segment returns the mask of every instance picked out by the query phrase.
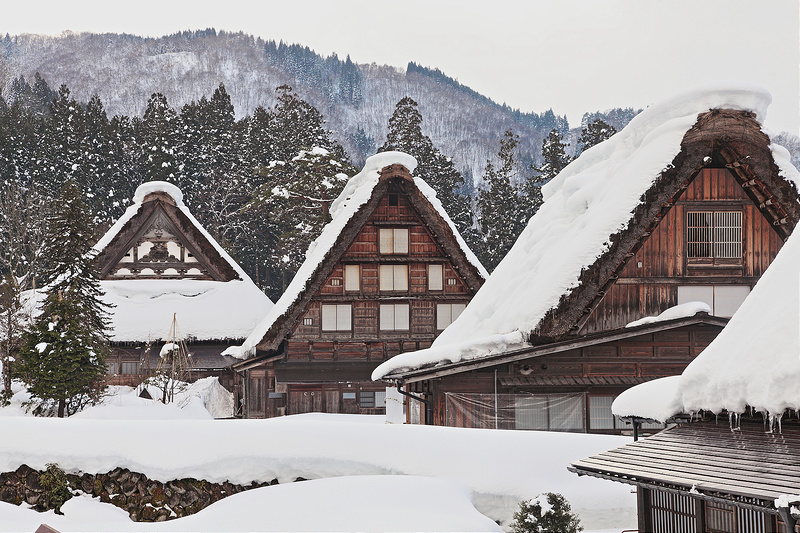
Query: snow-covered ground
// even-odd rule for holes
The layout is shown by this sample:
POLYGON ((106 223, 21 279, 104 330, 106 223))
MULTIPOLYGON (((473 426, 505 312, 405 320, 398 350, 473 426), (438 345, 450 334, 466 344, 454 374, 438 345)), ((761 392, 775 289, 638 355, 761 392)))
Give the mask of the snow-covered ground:
POLYGON ((627 486, 576 476, 565 469, 570 462, 628 442, 626 437, 522 431, 482 430, 385 424, 382 417, 311 414, 264 420, 213 420, 199 399, 187 402, 183 409, 136 399, 135 391, 119 389, 109 402, 67 419, 27 417, 17 406, 0 410, 0 471, 14 470, 23 463, 39 470, 54 461, 67 471, 102 473, 121 466, 162 481, 186 477, 245 484, 277 478, 282 484, 233 495, 190 517, 159 524, 132 523, 125 512, 82 495, 64 505, 65 517, 0 503, 0 531, 33 531, 43 522, 62 531, 345 531, 497 531, 496 520, 507 526, 520 501, 548 491, 562 493, 579 514, 587 531, 619 531, 635 527, 635 498, 627 486), (312 481, 292 484, 298 476, 312 481))

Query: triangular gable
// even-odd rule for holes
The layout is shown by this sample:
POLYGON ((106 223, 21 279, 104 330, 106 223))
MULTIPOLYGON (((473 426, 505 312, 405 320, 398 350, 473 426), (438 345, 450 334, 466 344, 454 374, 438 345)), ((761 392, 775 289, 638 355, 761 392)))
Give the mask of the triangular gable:
POLYGON ((577 332, 635 254, 652 234, 667 213, 684 193, 703 168, 727 168, 762 215, 771 224, 782 240, 786 240, 800 219, 800 206, 797 189, 793 183, 781 178, 781 172, 774 160, 769 137, 763 132, 753 113, 745 111, 715 110, 700 114, 695 124, 684 136, 679 154, 643 195, 626 228, 610 237, 611 247, 582 273, 577 287, 561 299, 558 306, 544 318, 533 333, 535 337, 553 338, 577 332))
POLYGON ((246 337, 274 305, 241 268, 201 226, 182 201, 182 193, 175 185, 164 182, 148 182, 138 187, 131 205, 94 247, 102 275, 100 283, 104 301, 111 305, 111 342, 148 342, 163 338, 173 320, 177 318, 183 337, 194 340, 235 342, 246 337))
POLYGON ((467 286, 476 292, 488 275, 464 242, 454 225, 442 208, 432 189, 421 179, 411 177, 417 162, 411 156, 398 152, 386 152, 369 158, 362 172, 352 178, 340 196, 332 205, 331 211, 333 219, 323 230, 319 238, 310 246, 306 260, 275 307, 241 347, 232 348, 224 352, 244 359, 256 349, 265 352, 277 349, 291 330, 313 296, 317 294, 391 187, 399 189, 405 195, 467 286))
POLYGON ((122 227, 115 226, 100 242, 106 242, 98 256, 101 279, 108 280, 133 279, 192 279, 222 281, 242 279, 230 259, 222 256, 217 244, 201 229, 195 219, 190 219, 167 191, 155 190, 145 195, 137 209, 127 219, 122 227))

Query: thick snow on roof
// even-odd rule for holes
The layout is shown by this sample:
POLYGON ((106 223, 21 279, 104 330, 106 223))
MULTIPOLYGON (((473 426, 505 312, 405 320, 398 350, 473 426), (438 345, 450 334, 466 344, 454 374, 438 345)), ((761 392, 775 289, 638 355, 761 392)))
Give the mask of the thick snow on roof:
MULTIPOLYGON (((576 457, 589 456, 622 444, 630 437, 533 431, 506 431, 385 424, 381 417, 315 414, 291 416, 262 420, 137 420, 124 416, 117 420, 0 416, 0 435, 14 435, 4 440, 0 455, 0 472, 15 471, 22 463, 38 470, 53 462, 68 472, 104 473, 118 467, 132 470, 161 481, 189 477, 215 482, 229 481, 240 484, 278 479, 282 486, 297 486, 298 492, 305 483, 291 483, 298 477, 314 480, 344 476, 419 476, 444 482, 420 481, 425 487, 432 483, 452 494, 445 484, 461 485, 469 495, 457 498, 466 502, 470 495, 475 509, 492 519, 508 524, 520 501, 548 491, 562 493, 580 515, 587 530, 616 527, 617 532, 635 524, 635 499, 626 485, 610 486, 602 480, 577 478, 565 468, 576 457)), ((364 530, 363 525, 320 521, 289 530, 364 530)), ((255 509, 266 507, 287 500, 271 487, 249 502, 255 509)), ((298 514, 315 515, 314 490, 305 497, 294 492, 297 503, 290 507, 298 514)), ((415 508, 381 492, 393 482, 379 479, 368 484, 405 514, 415 508)), ((225 531, 264 531, 271 524, 249 529, 247 522, 238 523, 238 513, 231 512, 225 531)), ((203 531, 196 520, 173 525, 176 531, 203 531)), ((404 530, 396 524, 383 521, 378 529, 388 531, 404 530)), ((8 509, 0 506, 0 531, 5 531, 4 514, 8 509)), ((443 530, 460 529, 455 523, 439 525, 443 530)), ((420 524, 405 531, 431 530, 420 524)), ((63 531, 92 531, 74 526, 63 531)), ((135 529, 153 531, 147 523, 135 529)), ((402 490, 414 492, 407 484, 402 490)), ((336 485, 327 485, 334 492, 336 485)))
POLYGON ((678 318, 691 317, 702 312, 710 314, 712 310, 708 304, 704 302, 694 301, 670 307, 660 314, 656 316, 645 317, 629 323, 625 326, 628 328, 654 323, 678 319, 678 318))
POLYGON ((112 332, 109 338, 115 342, 163 341, 168 334, 174 313, 183 337, 199 340, 241 339, 246 337, 265 315, 273 305, 267 296, 257 287, 243 270, 195 219, 183 202, 183 195, 176 185, 165 182, 155 181, 143 184, 137 188, 131 205, 94 247, 98 253, 105 249, 122 229, 139 211, 146 195, 156 192, 164 192, 175 200, 176 205, 222 257, 236 272, 240 279, 227 282, 195 280, 101 280, 105 301, 115 306, 112 310, 112 332))
MULTIPOLYGON (((525 337, 535 329, 547 312, 557 306, 561 298, 577 286, 582 270, 592 265, 610 246, 610 236, 626 228, 642 196, 679 153, 683 136, 695 123, 699 114, 716 108, 753 111, 762 123, 772 96, 767 91, 757 86, 727 83, 702 86, 651 106, 635 117, 628 126, 608 140, 587 150, 542 188, 544 203, 525 228, 512 248, 456 321, 443 332, 428 349, 397 356, 382 364, 373 374, 373 379, 379 379, 392 371, 489 355, 509 349, 526 347, 525 337), (492 346, 492 339, 500 339, 505 346, 492 346), (485 349, 475 350, 471 346, 483 344, 485 349)), ((787 160, 786 178, 799 178, 787 160)))
MULTIPOLYGON (((349 180, 342 192, 331 204, 330 212, 332 219, 323 229, 320 235, 308 248, 305 261, 282 296, 263 320, 252 332, 242 345, 230 347, 225 354, 244 359, 253 354, 256 346, 277 320, 300 298, 312 276, 338 240, 341 233, 349 221, 371 197, 380 177, 379 171, 392 164, 401 164, 412 174, 417 164, 415 157, 402 152, 389 151, 377 154, 367 159, 364 168, 349 180)), ((484 278, 488 278, 488 274, 480 262, 466 244, 452 221, 444 210, 433 189, 420 178, 415 178, 414 183, 451 228, 460 246, 469 260, 479 271, 484 278)))
POLYGON ((655 395, 650 384, 639 385, 621 394, 613 404, 614 413, 621 416, 634 415, 663 420, 675 414, 706 410, 717 413, 724 410, 734 413, 743 413, 748 405, 761 412, 778 416, 788 409, 800 409, 800 285, 800 235, 795 234, 790 237, 763 276, 720 334, 684 371, 681 376, 669 379, 655 395))

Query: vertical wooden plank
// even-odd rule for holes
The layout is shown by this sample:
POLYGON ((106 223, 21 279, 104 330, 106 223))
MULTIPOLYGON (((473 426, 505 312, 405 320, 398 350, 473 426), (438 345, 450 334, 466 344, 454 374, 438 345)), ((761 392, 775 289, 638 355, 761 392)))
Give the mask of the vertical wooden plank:
POLYGON ((763 260, 762 256, 763 244, 763 215, 754 208, 753 225, 754 244, 753 251, 754 275, 759 276, 763 274, 763 260))

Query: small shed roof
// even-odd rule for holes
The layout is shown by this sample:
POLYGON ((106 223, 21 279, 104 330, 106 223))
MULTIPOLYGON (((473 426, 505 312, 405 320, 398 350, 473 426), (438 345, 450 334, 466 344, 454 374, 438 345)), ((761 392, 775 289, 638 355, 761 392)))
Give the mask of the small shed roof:
POLYGON ((569 469, 581 475, 588 475, 641 486, 671 490, 702 497, 715 497, 747 503, 766 511, 775 511, 774 500, 785 494, 800 494, 800 426, 795 422, 784 425, 782 434, 766 433, 761 421, 743 421, 739 430, 731 431, 728 427, 728 420, 698 422, 677 426, 641 440, 572 463, 569 469))

